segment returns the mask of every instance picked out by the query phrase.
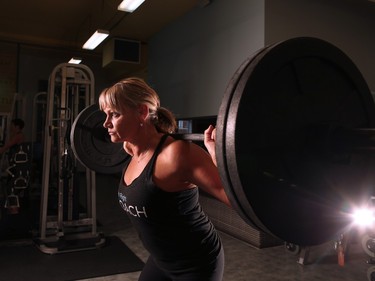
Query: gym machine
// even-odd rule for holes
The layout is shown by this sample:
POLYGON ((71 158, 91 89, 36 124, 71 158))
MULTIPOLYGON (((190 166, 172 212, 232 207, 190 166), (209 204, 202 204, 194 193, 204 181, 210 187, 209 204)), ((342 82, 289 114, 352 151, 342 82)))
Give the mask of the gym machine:
POLYGON ((80 166, 72 152, 69 136, 72 123, 82 109, 94 103, 95 96, 94 87, 94 77, 92 72, 86 65, 75 65, 67 63, 61 63, 54 68, 49 79, 49 87, 47 95, 46 116, 44 135, 44 146, 40 216, 38 237, 35 239, 35 243, 42 252, 50 254, 93 249, 103 246, 105 242, 103 235, 97 232, 96 211, 96 193, 95 172, 87 168, 80 166), (86 191, 81 190, 82 182, 81 171, 85 176, 86 191), (86 195, 86 207, 81 200, 82 194, 86 195))
POLYGON ((28 197, 26 190, 29 186, 30 182, 31 164, 31 144, 27 142, 15 146, 11 148, 8 154, 8 162, 9 166, 5 169, 8 175, 7 185, 10 190, 10 192, 6 199, 4 207, 6 208, 9 214, 18 214, 20 207, 20 201, 19 197, 28 197))
MULTIPOLYGON (((22 205, 28 201, 31 166, 31 162, 32 158, 30 152, 31 143, 25 142, 20 144, 12 146, 9 150, 3 153, 0 157, 0 167, 1 171, 0 180, 0 196, 4 198, 4 202, 1 202, 2 206, 6 209, 7 214, 18 214, 22 205)), ((23 103, 22 97, 18 94, 14 93, 8 107, 4 106, 8 111, 0 113, 0 144, 4 145, 8 140, 10 133, 11 120, 16 116, 23 103)))

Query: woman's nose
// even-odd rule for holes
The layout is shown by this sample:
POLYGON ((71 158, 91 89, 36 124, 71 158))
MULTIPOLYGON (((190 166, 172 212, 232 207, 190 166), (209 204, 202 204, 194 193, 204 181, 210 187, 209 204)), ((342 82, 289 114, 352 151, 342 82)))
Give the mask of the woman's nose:
POLYGON ((110 127, 110 123, 107 117, 106 118, 103 124, 104 129, 105 128, 109 128, 110 127))

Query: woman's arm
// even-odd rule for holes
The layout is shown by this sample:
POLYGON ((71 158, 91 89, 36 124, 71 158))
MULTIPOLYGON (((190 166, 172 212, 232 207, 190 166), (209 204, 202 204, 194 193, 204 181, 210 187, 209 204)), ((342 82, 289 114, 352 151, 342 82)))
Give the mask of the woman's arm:
POLYGON ((175 141, 172 141, 168 144, 159 155, 157 159, 157 164, 155 168, 154 179, 155 183, 161 188, 167 191, 179 191, 196 186, 229 206, 231 205, 229 200, 226 194, 217 168, 209 154, 206 150, 194 143, 188 141, 179 140, 175 141))
POLYGON ((193 182, 200 188, 207 193, 210 194, 222 202, 231 207, 231 204, 227 195, 220 176, 219 171, 216 165, 216 160, 215 155, 210 155, 205 151, 201 147, 197 146, 197 151, 200 150, 200 152, 193 153, 195 154, 194 166, 192 164, 193 178, 193 182))

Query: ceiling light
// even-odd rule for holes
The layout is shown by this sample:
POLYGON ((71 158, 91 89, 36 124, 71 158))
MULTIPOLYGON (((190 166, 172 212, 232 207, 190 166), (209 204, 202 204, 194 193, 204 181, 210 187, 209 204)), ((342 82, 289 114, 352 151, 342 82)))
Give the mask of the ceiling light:
POLYGON ((104 40, 105 40, 108 35, 109 35, 109 31, 97 29, 95 32, 86 42, 83 46, 82 48, 85 49, 93 50, 94 49, 104 40))
POLYGON ((131 12, 130 13, 137 9, 145 0, 123 0, 118 7, 118 11, 119 10, 127 12, 131 12))
POLYGON ((78 64, 81 63, 82 59, 77 57, 72 57, 69 61, 68 63, 74 64, 78 64))

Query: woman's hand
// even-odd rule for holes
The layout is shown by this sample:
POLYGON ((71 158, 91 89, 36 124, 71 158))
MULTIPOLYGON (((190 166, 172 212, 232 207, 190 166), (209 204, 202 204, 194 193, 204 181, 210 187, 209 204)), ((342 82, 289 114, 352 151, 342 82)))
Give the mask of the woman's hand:
POLYGON ((204 144, 208 151, 215 165, 217 166, 216 157, 215 144, 216 146, 216 128, 214 128, 211 124, 204 132, 204 144))

